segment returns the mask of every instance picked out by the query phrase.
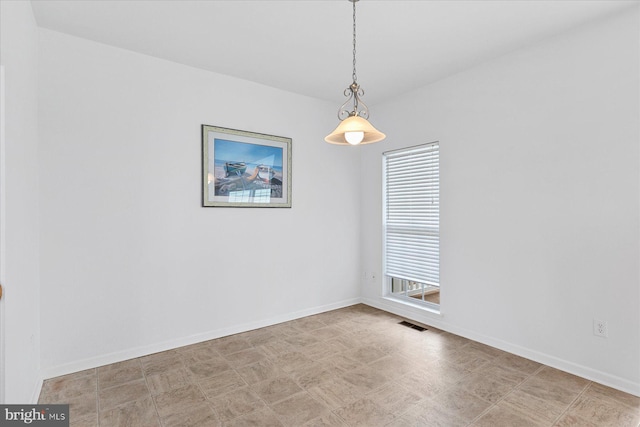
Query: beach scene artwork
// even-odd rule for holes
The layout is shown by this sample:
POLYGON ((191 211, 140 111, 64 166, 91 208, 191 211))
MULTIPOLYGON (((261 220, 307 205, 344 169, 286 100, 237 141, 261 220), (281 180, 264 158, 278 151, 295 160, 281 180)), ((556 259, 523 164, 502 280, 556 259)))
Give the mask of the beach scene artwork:
POLYGON ((292 163, 291 148, 292 142, 291 138, 213 126, 202 124, 202 207, 213 207, 291 208, 291 167, 292 163))
POLYGON ((229 202, 238 203, 270 203, 271 199, 281 199, 283 195, 283 148, 274 146, 256 144, 216 138, 213 145, 213 156, 210 156, 209 173, 208 179, 210 199, 214 197, 227 197, 229 202))

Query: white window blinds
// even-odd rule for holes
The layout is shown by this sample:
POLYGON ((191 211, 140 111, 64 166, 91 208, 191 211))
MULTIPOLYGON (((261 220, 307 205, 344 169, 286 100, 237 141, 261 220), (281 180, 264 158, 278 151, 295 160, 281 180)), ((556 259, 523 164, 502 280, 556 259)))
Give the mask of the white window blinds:
POLYGON ((392 277, 424 283, 439 284, 439 145, 437 142, 406 149, 384 153, 385 193, 385 274, 392 277))

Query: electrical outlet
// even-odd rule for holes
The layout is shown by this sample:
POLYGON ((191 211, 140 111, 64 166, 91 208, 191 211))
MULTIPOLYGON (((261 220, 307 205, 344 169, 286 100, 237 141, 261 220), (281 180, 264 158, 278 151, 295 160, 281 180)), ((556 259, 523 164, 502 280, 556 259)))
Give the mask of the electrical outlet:
POLYGON ((606 321, 599 320, 594 318, 593 323, 593 331, 594 335, 606 338, 607 336, 608 338, 608 326, 606 321))

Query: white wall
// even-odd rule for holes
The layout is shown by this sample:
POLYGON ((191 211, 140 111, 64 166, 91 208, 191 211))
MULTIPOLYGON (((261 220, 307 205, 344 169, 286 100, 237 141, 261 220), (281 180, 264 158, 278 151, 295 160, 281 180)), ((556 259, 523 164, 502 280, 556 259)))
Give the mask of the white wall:
POLYGON ((640 395, 639 138, 639 42, 638 8, 634 8, 609 19, 589 25, 451 77, 374 108, 374 124, 389 136, 384 143, 364 147, 362 162, 362 210, 369 213, 362 227, 362 269, 377 273, 376 281, 369 278, 363 289, 364 301, 640 395), (441 143, 441 317, 409 309, 383 298, 381 220, 381 152, 437 140, 441 143), (606 340, 592 335, 593 318, 608 321, 609 336, 606 340))
POLYGON ((2 183, 2 199, 4 220, 3 229, 5 245, 2 249, 2 272, 0 279, 4 289, 4 295, 0 304, 2 326, 5 336, 4 399, 6 403, 22 403, 36 400, 40 385, 39 372, 39 308, 38 213, 37 90, 37 28, 29 2, 1 1, 0 6, 0 63, 5 69, 5 150, 3 154, 4 174, 0 179, 2 183))
POLYGON ((40 34, 40 182, 42 307, 42 362, 45 376, 56 375, 329 309, 356 302, 360 292, 358 224, 359 153, 324 143, 323 135, 335 126, 335 105, 255 84, 41 29, 40 34), (201 208, 201 123, 293 138, 293 205, 292 209, 201 208))

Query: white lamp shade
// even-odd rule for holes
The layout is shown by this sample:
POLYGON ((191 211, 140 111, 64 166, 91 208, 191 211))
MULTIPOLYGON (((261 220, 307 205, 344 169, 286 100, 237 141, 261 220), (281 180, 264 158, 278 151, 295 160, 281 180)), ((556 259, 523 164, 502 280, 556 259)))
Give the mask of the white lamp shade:
POLYGON ((350 116, 342 121, 332 133, 325 137, 326 142, 339 145, 352 145, 345 139, 345 132, 363 132, 364 136, 360 144, 365 144, 377 142, 383 140, 386 136, 375 128, 365 119, 359 116, 350 116))

